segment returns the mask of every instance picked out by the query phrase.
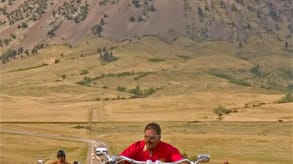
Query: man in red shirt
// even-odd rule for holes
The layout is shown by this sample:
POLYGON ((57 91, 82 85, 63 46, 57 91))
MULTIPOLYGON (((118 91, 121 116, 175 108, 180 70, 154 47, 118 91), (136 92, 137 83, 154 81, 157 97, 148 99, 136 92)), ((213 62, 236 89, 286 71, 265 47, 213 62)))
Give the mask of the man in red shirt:
POLYGON ((125 156, 132 159, 139 161, 143 161, 150 160, 154 161, 159 160, 162 162, 176 162, 176 161, 184 159, 184 158, 177 149, 171 145, 160 140, 161 138, 161 129, 159 124, 155 123, 150 123, 145 127, 144 132, 144 140, 138 141, 134 143, 127 148, 122 152, 120 154, 121 156, 125 156))

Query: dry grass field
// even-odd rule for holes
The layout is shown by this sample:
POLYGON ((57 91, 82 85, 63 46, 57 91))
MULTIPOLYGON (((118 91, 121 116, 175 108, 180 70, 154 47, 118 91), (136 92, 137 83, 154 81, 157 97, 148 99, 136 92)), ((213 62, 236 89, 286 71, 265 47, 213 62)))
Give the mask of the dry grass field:
MULTIPOLYGON (((276 43, 258 45, 252 40, 248 42, 245 48, 240 48, 236 45, 226 42, 195 42, 182 38, 168 44, 153 37, 147 37, 140 40, 125 41, 117 43, 101 39, 89 39, 78 45, 72 47, 64 45, 48 47, 39 51, 37 55, 26 56, 22 59, 16 59, 0 66, 1 74, 0 95, 1 101, 0 124, 3 129, 25 130, 53 134, 61 134, 104 141, 108 143, 112 151, 115 155, 132 142, 141 138, 144 125, 151 121, 157 121, 162 124, 163 132, 163 139, 177 146, 181 151, 189 156, 203 152, 211 154, 213 160, 209 163, 220 163, 227 159, 233 163, 285 163, 292 164, 292 124, 293 118, 292 103, 279 103, 292 79, 290 72, 292 68, 292 55, 276 43), (113 53, 117 60, 110 62, 101 61, 98 49, 104 49, 113 53), (218 115, 213 111, 220 106, 232 113, 218 115), (86 129, 86 122, 92 122, 92 131, 86 129), (260 69, 254 74, 251 68, 260 69)), ((53 159, 58 148, 63 147, 68 151, 69 160, 75 160, 84 161, 87 144, 1 133, 1 151, 0 162, 8 164, 13 163, 32 163, 39 158, 48 158, 47 164, 53 159)))
POLYGON ((60 149, 66 150, 67 154, 67 158, 70 162, 80 158, 80 161, 85 161, 87 150, 87 145, 82 143, 48 139, 37 137, 28 136, 16 135, 5 133, 1 133, 0 160, 1 163, 11 164, 15 163, 24 164, 36 163, 39 159, 43 160, 47 163, 53 162, 56 158, 56 152, 60 149))

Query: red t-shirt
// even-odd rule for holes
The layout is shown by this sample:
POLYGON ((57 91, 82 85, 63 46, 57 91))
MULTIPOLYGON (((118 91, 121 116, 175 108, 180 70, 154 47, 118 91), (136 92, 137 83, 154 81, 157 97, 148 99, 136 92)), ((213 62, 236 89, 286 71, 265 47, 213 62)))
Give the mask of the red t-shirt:
POLYGON ((139 161, 143 161, 150 160, 154 161, 159 160, 162 162, 174 162, 183 159, 183 157, 176 148, 169 144, 164 142, 160 141, 157 145, 152 151, 152 154, 150 154, 149 150, 146 149, 144 141, 137 141, 131 145, 121 153, 120 154, 121 156, 125 156, 132 159, 139 161))

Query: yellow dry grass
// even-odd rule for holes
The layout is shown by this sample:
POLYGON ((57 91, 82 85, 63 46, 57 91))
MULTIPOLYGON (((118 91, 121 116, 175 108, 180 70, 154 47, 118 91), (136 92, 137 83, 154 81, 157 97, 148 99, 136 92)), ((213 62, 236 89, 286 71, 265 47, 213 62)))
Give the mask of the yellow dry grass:
POLYGON ((46 139, 37 137, 17 135, 9 134, 5 133, 1 133, 0 158, 0 163, 11 164, 17 163, 22 164, 26 164, 37 163, 37 160, 43 160, 47 163, 53 162, 56 158, 56 154, 59 149, 65 149, 67 156, 67 160, 71 162, 75 160, 84 161, 86 156, 87 150, 87 145, 82 143, 65 141, 50 139, 46 139))
MULTIPOLYGON (((273 65, 264 71, 272 71, 276 68, 290 68, 290 57, 284 51, 273 46, 248 44, 246 49, 238 49, 237 45, 233 45, 223 42, 204 42, 198 43, 182 38, 170 44, 164 43, 153 37, 147 37, 139 41, 116 43, 107 40, 91 39, 71 48, 67 46, 53 46, 40 50, 40 54, 29 56, 0 65, 1 74, 0 95, 0 114, 1 128, 22 129, 53 134, 61 134, 103 140, 109 143, 112 152, 118 153, 130 143, 141 138, 143 126, 150 121, 161 121, 164 131, 163 139, 176 145, 183 152, 192 155, 203 152, 210 153, 214 160, 210 163, 220 163, 227 159, 233 163, 292 163, 292 124, 293 118, 292 103, 275 103, 285 94, 279 91, 262 89, 258 87, 247 87, 229 82, 229 80, 211 75, 210 71, 232 72, 235 77, 242 77, 241 71, 248 72, 254 65, 267 63, 273 65), (132 89, 139 85, 142 89, 153 88, 159 88, 156 93, 146 98, 130 99, 131 94, 126 92, 119 92, 116 88, 120 86, 132 89), (96 48, 117 47, 112 50, 114 56, 118 57, 117 61, 109 63, 101 63, 96 48), (222 121, 218 121, 218 117, 213 111, 219 104, 229 109, 236 109, 238 112, 223 116, 222 121), (91 78, 100 77, 103 73, 105 77, 91 82, 89 86, 76 84, 86 76, 91 78), (99 122, 93 125, 94 130, 90 132, 85 129, 76 129, 79 123, 84 127, 88 125, 81 122, 99 122), (133 74, 119 77, 116 74, 125 72, 133 74), (30 122, 33 124, 22 124, 17 122, 30 122), (83 69, 89 72, 82 75, 83 69), (52 122, 64 124, 45 124, 52 122), (258 54, 252 59, 253 53, 258 54), (117 99, 123 96, 127 99, 117 99), (109 76, 110 72, 116 76, 109 76), (65 124, 69 122, 74 124, 65 124)), ((17 149, 19 163, 23 161, 35 161, 39 150, 44 150, 42 155, 52 158, 60 145, 65 145, 72 157, 80 159, 85 150, 85 145, 78 143, 71 147, 71 142, 59 141, 1 133, 1 152, 1 162, 6 163, 14 159, 13 150, 17 149), (31 147, 34 143, 39 146, 31 147)))

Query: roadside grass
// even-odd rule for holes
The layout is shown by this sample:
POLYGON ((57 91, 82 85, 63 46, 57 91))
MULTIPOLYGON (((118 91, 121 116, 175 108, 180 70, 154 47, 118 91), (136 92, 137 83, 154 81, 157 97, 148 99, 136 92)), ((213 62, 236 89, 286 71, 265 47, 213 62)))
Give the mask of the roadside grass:
POLYGON ((40 159, 46 161, 45 163, 50 163, 56 160, 56 152, 60 149, 65 149, 67 156, 67 160, 71 162, 75 160, 81 161, 84 163, 87 151, 87 145, 82 143, 57 140, 29 136, 17 135, 5 133, 1 133, 1 140, 0 151, 1 149, 0 158, 0 163, 11 164, 17 163, 20 164, 25 164, 36 163, 40 159))

